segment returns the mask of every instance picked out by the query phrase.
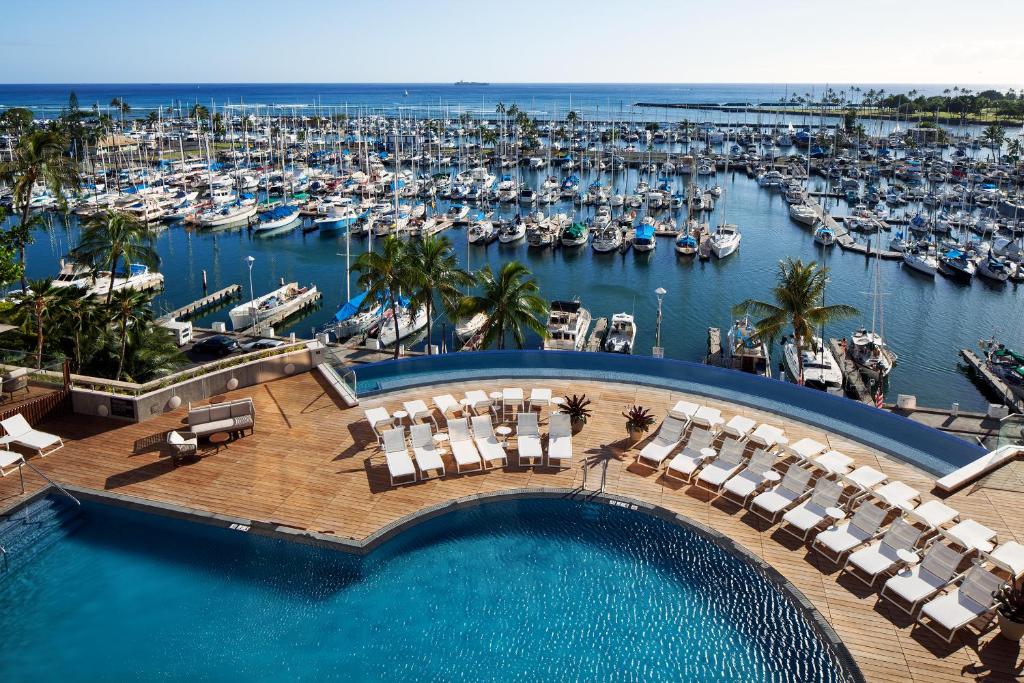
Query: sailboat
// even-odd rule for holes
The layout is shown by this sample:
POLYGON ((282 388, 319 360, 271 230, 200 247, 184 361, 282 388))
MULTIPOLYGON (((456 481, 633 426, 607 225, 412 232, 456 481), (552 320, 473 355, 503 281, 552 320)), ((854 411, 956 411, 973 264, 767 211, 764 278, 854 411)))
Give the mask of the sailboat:
MULTIPOLYGON (((871 329, 862 328, 854 332, 851 338, 852 344, 848 349, 848 354, 864 375, 876 381, 883 379, 890 373, 897 360, 897 355, 887 347, 882 334, 884 323, 881 281, 880 252, 876 252, 875 267, 872 276, 873 284, 871 296, 872 302, 872 310, 871 329)), ((876 231, 878 243, 881 243, 880 227, 876 231)))
POLYGON ((715 233, 710 237, 711 245, 711 249, 717 259, 723 259, 735 252, 739 247, 742 236, 737 226, 725 222, 725 214, 726 201, 729 195, 725 194, 722 201, 722 223, 720 223, 715 233))

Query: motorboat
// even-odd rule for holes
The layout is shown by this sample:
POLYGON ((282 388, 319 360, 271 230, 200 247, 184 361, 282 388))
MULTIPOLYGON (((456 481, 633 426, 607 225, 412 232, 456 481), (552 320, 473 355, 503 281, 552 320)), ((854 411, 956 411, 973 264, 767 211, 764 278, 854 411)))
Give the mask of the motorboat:
POLYGON ((285 204, 273 208, 261 214, 259 222, 253 227, 253 232, 257 233, 279 229, 292 224, 299 220, 300 214, 300 207, 296 204, 285 204))
POLYGON ((582 307, 578 300, 570 301, 556 301, 552 302, 546 327, 546 332, 543 346, 544 350, 558 350, 581 351, 586 341, 586 334, 591 322, 591 314, 587 309, 582 307))
POLYGON ((271 320, 275 322, 286 318, 304 307, 320 296, 316 286, 300 287, 296 281, 284 285, 250 301, 239 304, 229 311, 229 317, 234 331, 251 328, 271 320))
POLYGON ((461 204, 452 204, 444 216, 454 224, 462 224, 467 222, 467 218, 470 210, 469 207, 461 204))
POLYGON ((635 229, 632 246, 638 252, 649 252, 655 250, 656 246, 655 230, 654 226, 648 223, 644 223, 635 229))
POLYGON ((804 225, 812 227, 820 220, 818 214, 811 206, 804 204, 798 204, 794 203, 789 205, 789 216, 795 221, 804 225))
POLYGON ((58 276, 51 281, 52 286, 61 288, 74 287, 85 289, 89 289, 93 284, 93 276, 90 268, 72 261, 65 261, 61 259, 61 268, 58 276))
POLYGON ((341 204, 331 204, 327 211, 326 215, 314 219, 314 224, 320 230, 321 234, 327 234, 347 230, 351 225, 357 221, 360 216, 353 206, 341 204))
POLYGON ((487 314, 481 312, 476 314, 469 318, 461 321, 456 324, 455 331, 457 338, 464 343, 478 333, 486 324, 488 320, 487 314))
POLYGON ((163 288, 164 275, 150 270, 146 265, 137 263, 129 263, 127 272, 120 271, 115 274, 111 283, 111 271, 99 271, 95 273, 95 284, 88 290, 93 297, 106 297, 112 286, 113 291, 128 290, 145 291, 163 288))
POLYGON ((747 317, 735 321, 726 334, 726 338, 722 343, 722 353, 723 365, 730 368, 771 378, 771 367, 768 346, 758 335, 754 326, 747 317))
POLYGON ((633 314, 623 313, 613 314, 610 326, 605 336, 602 346, 603 350, 607 352, 633 354, 637 330, 633 314))

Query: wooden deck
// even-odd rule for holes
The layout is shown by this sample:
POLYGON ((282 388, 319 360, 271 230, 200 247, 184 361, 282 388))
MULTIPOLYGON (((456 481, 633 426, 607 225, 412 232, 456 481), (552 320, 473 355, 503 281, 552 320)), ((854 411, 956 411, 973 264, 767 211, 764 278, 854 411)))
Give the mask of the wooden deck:
MULTIPOLYGON (((691 487, 668 482, 648 468, 636 465, 626 443, 621 410, 635 402, 662 414, 683 394, 630 385, 576 381, 495 380, 489 385, 454 383, 431 388, 398 392, 366 402, 357 409, 345 409, 331 398, 314 374, 305 374, 230 393, 227 398, 253 396, 257 409, 256 432, 177 469, 156 450, 166 431, 183 425, 184 408, 140 425, 126 425, 106 419, 65 416, 39 426, 65 437, 65 449, 31 462, 62 483, 359 540, 424 507, 472 494, 533 487, 580 487, 586 466, 589 488, 596 488, 607 462, 606 492, 662 506, 723 532, 775 567, 807 596, 843 639, 869 681, 1021 680, 1024 664, 1019 646, 998 636, 995 631, 948 646, 922 629, 911 631, 908 617, 877 600, 877 595, 826 562, 798 542, 736 506, 691 487), (575 466, 565 471, 516 467, 448 478, 389 489, 387 471, 362 409, 384 404, 394 412, 404 401, 447 392, 458 396, 468 388, 495 390, 505 386, 550 386, 556 394, 585 392, 594 402, 595 417, 575 439, 575 466)), ((721 409, 726 418, 738 413, 784 426, 791 441, 810 436, 917 488, 926 498, 933 497, 931 476, 854 442, 807 425, 743 407, 696 398, 721 409)), ((1024 495, 994 482, 983 482, 947 498, 946 503, 998 532, 1000 539, 1024 541, 1024 495)), ((0 480, 0 509, 16 504, 21 498, 17 475, 0 480)), ((25 471, 30 489, 43 485, 30 471, 25 471)))

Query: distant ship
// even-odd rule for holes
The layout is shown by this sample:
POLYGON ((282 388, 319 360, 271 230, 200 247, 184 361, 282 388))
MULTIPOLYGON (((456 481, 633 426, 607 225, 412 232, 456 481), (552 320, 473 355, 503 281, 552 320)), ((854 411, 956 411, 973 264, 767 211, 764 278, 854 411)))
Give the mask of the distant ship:
POLYGON ((464 81, 460 80, 453 85, 460 86, 487 86, 491 84, 484 82, 464 81))

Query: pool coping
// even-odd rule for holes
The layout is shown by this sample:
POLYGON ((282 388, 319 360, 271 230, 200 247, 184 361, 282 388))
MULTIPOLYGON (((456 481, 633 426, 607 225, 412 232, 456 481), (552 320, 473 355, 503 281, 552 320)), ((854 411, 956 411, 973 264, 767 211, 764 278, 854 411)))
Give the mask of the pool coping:
MULTIPOLYGON (((692 531, 732 555, 748 563, 781 592, 789 597, 820 637, 824 638, 832 648, 848 680, 854 683, 864 683, 866 679, 849 650, 832 626, 796 585, 770 564, 730 537, 685 515, 674 512, 664 507, 622 495, 614 495, 595 490, 558 487, 531 487, 472 494, 427 506, 401 517, 360 540, 342 537, 261 520, 251 520, 170 503, 83 487, 67 485, 63 487, 76 496, 86 500, 230 530, 363 556, 368 555, 388 541, 428 520, 453 512, 495 502, 535 499, 566 499, 605 504, 654 517, 692 531)), ((56 487, 47 485, 28 495, 21 501, 0 513, 3 517, 11 516, 37 499, 58 491, 56 487)))

